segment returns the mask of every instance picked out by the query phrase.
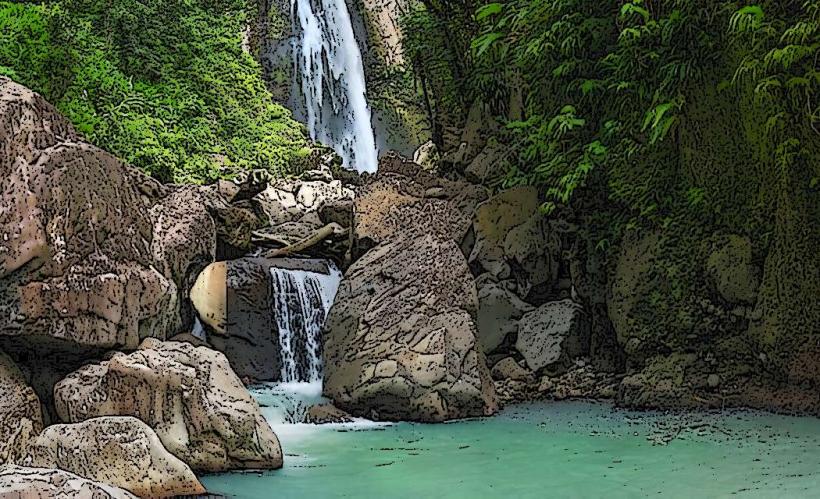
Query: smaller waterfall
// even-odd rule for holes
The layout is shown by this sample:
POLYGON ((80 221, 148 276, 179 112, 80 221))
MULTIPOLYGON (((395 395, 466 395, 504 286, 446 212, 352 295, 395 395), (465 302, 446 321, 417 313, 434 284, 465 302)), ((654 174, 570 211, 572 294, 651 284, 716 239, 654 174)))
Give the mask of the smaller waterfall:
POLYGON ((338 288, 341 274, 332 264, 328 264, 330 273, 326 274, 301 270, 291 270, 276 268, 270 269, 274 296, 275 313, 282 363, 282 383, 304 382, 321 383, 322 368, 321 353, 321 330, 338 288))
POLYGON ((312 138, 332 147, 343 159, 345 167, 362 172, 375 172, 378 165, 378 155, 371 120, 371 114, 366 97, 366 84, 361 54, 355 38, 352 23, 345 0, 291 0, 294 23, 299 38, 294 49, 295 78, 301 78, 301 90, 304 100, 308 128, 312 138))

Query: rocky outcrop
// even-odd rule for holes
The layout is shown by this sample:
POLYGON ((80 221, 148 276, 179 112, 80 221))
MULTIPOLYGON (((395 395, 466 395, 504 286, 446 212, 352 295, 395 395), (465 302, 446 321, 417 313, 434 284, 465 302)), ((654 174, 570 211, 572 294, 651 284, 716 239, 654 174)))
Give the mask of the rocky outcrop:
POLYGON ((325 365, 324 393, 339 407, 355 415, 381 420, 404 420, 435 421, 492 414, 496 409, 496 401, 488 369, 476 340, 476 329, 473 318, 477 308, 476 289, 464 257, 455 242, 432 235, 384 243, 371 250, 351 266, 343 280, 326 324, 324 357, 325 365))
POLYGON ((3 344, 38 343, 44 347, 89 349, 135 347, 143 336, 163 336, 173 319, 174 283, 155 269, 152 252, 152 222, 148 214, 140 187, 153 182, 102 150, 81 141, 67 121, 40 96, 0 76, 0 176, 4 179, 0 199, 0 313, 5 319, 0 327, 3 344))
POLYGON ((589 350, 589 324, 582 307, 571 300, 563 300, 555 302, 549 302, 524 315, 518 326, 518 333, 515 345, 517 351, 521 353, 530 369, 534 371, 545 369, 553 373, 563 372, 571 365, 572 361, 587 354, 589 350))
POLYGON ((206 491, 189 467, 165 449, 154 431, 136 417, 102 417, 75 424, 63 424, 48 426, 32 443, 24 462, 26 466, 62 469, 94 481, 108 484, 127 490, 136 495, 144 497, 170 497, 178 495, 201 494, 206 491))
POLYGON ((0 496, 17 499, 73 498, 116 499, 137 499, 134 495, 123 489, 89 480, 64 470, 15 466, 1 466, 0 471, 0 496))
POLYGON ((133 416, 141 419, 154 429, 168 450, 196 470, 213 472, 245 468, 277 468, 282 466, 282 455, 278 440, 263 417, 257 404, 231 369, 225 355, 205 347, 195 347, 187 343, 166 342, 147 338, 132 354, 116 353, 108 360, 95 364, 89 364, 70 374, 54 387, 57 414, 64 422, 77 422, 102 416, 133 416))
POLYGON ((40 402, 34 390, 28 385, 19 369, 8 356, 0 352, 0 464, 19 462, 26 452, 30 440, 42 430, 43 424, 40 402))

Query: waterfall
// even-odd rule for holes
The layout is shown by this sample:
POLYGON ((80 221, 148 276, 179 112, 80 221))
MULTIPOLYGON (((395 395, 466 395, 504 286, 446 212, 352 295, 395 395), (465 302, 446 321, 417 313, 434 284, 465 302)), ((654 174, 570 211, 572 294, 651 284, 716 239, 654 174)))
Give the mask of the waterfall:
POLYGON ((355 39, 352 23, 345 0, 293 0, 291 5, 294 28, 299 33, 294 50, 294 76, 301 79, 301 92, 304 99, 308 128, 312 138, 332 147, 342 157, 345 167, 362 172, 375 172, 378 164, 378 157, 366 94, 366 86, 361 53, 355 39))
POLYGON ((286 383, 303 382, 321 383, 322 366, 321 355, 321 330, 338 288, 341 273, 329 262, 329 274, 299 270, 292 270, 277 268, 270 268, 273 289, 275 313, 282 363, 282 381, 286 383))

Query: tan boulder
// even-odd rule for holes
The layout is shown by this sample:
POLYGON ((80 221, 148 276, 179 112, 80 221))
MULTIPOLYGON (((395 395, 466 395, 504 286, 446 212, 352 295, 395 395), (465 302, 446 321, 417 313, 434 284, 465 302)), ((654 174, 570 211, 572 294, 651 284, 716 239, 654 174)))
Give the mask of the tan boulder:
POLYGON ((201 321, 218 333, 225 334, 227 323, 227 262, 222 261, 210 264, 198 275, 190 292, 190 300, 201 321))
POLYGON ((43 424, 40 402, 34 390, 28 385, 19 369, 8 356, 0 351, 0 464, 7 463, 16 463, 24 456, 30 440, 42 430, 43 424))
POLYGON ((126 490, 93 481, 63 470, 42 468, 33 468, 9 465, 0 467, 0 497, 19 499, 73 498, 114 499, 137 499, 134 495, 126 490))
POLYGON ((147 338, 132 354, 115 353, 110 360, 84 366, 57 383, 54 389, 55 404, 58 415, 64 422, 76 422, 101 416, 137 416, 155 430, 167 449, 196 470, 214 472, 245 468, 277 468, 282 466, 282 454, 278 439, 262 416, 260 408, 231 368, 224 354, 205 347, 195 347, 188 343, 165 342, 147 338))
POLYGON ((107 153, 80 140, 68 122, 40 96, 0 76, 0 177, 4 179, 0 192, 0 276, 4 281, 0 289, 0 316, 7 318, 0 325, 0 336, 21 341, 36 337, 41 345, 57 347, 106 348, 135 347, 143 336, 163 336, 173 318, 174 284, 156 270, 151 252, 152 224, 145 206, 145 188, 154 185, 148 178, 107 153))
POLYGON ((32 443, 24 462, 26 466, 62 469, 94 481, 113 485, 127 490, 136 495, 144 497, 170 497, 178 495, 203 494, 205 490, 189 467, 179 459, 167 451, 154 431, 139 419, 132 417, 101 417, 74 424, 60 424, 47 427, 32 443))
POLYGON ((498 406, 483 354, 477 342, 474 318, 477 306, 475 285, 463 255, 454 241, 428 236, 395 241, 377 246, 351 266, 343 280, 326 324, 324 352, 325 367, 324 394, 333 399, 336 406, 355 415, 384 420, 408 420, 435 421, 493 414, 498 406))

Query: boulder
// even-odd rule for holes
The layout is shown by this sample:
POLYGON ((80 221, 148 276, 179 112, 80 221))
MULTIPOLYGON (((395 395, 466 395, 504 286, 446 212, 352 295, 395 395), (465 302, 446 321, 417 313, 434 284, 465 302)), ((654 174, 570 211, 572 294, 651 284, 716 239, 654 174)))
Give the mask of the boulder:
POLYGON ((460 180, 448 180, 424 171, 416 164, 390 154, 381 160, 379 174, 367 178, 363 186, 357 188, 355 203, 355 223, 354 234, 358 255, 383 242, 431 234, 443 239, 450 239, 461 244, 470 229, 472 217, 477 205, 487 197, 486 189, 460 180))
POLYGON ((523 290, 533 286, 547 285, 551 286, 556 282, 558 267, 557 261, 558 243, 549 231, 544 216, 538 211, 539 205, 537 190, 532 187, 516 187, 497 194, 477 207, 473 221, 473 229, 475 236, 475 242, 469 257, 470 263, 478 265, 499 280, 515 278, 523 290))
POLYGON ((759 268, 752 261, 752 243, 747 237, 736 235, 729 235, 716 242, 708 258, 706 266, 708 279, 723 299, 732 304, 754 304, 756 300, 759 286, 761 273, 759 268))
POLYGON ((324 393, 338 407, 355 415, 381 420, 439 421, 492 414, 498 406, 483 353, 477 343, 474 318, 477 308, 475 285, 463 255, 454 241, 429 235, 382 243, 368 252, 351 266, 343 280, 325 326, 324 339, 324 393))
POLYGON ((133 416, 141 419, 154 429, 168 450, 198 471, 214 472, 246 468, 278 468, 282 466, 282 455, 278 440, 260 412, 260 408, 233 371, 224 355, 206 347, 195 347, 188 343, 165 342, 147 338, 132 354, 115 353, 109 360, 83 366, 55 385, 54 394, 57 413, 63 422, 77 422, 102 416, 133 416))
POLYGON ((0 76, 0 176, 4 179, 0 194, 0 314, 5 319, 0 325, 0 337, 4 346, 36 343, 43 349, 84 349, 133 348, 146 336, 163 336, 174 319, 175 285, 156 269, 151 249, 153 225, 145 205, 160 187, 153 181, 109 154, 81 140, 68 122, 40 96, 0 76))
POLYGON ((518 332, 518 321, 526 313, 532 311, 533 307, 519 298, 500 283, 486 282, 478 291, 479 307, 477 317, 478 339, 484 352, 489 353, 496 349, 508 335, 518 332))
POLYGON ((440 156, 437 147, 433 141, 428 141, 420 146, 415 152, 413 156, 413 162, 419 165, 423 169, 429 171, 435 171, 438 167, 440 156))
POLYGON ((509 147, 492 139, 465 168, 464 173, 467 178, 475 182, 484 183, 488 181, 497 179, 505 175, 508 163, 509 153, 509 147))
POLYGON ((697 397, 691 381, 692 370, 696 360, 695 355, 677 353, 669 356, 658 356, 648 360, 643 370, 628 376, 623 379, 618 389, 617 400, 618 404, 625 407, 639 409, 689 409, 707 406, 706 400, 697 397))
POLYGON ((506 357, 494 365, 491 371, 491 374, 494 380, 508 380, 521 381, 529 383, 535 383, 535 377, 533 372, 523 367, 511 357, 506 357))
POLYGON ((212 328, 208 340, 214 348, 224 353, 238 376, 260 381, 281 381, 282 366, 281 350, 277 326, 275 287, 271 277, 271 270, 275 268, 310 272, 319 274, 330 275, 332 270, 326 261, 305 259, 248 257, 224 262, 216 262, 203 271, 192 290, 191 299, 202 321, 212 328))
POLYGON ((49 426, 33 440, 24 462, 26 466, 62 469, 94 481, 109 484, 143 497, 170 497, 178 495, 203 494, 205 490, 189 467, 165 449, 154 431, 139 419, 132 417, 101 417, 74 424, 61 424, 49 426))
POLYGON ((42 430, 43 424, 40 402, 34 390, 27 384, 21 372, 12 360, 0 351, 0 464, 7 463, 16 463, 24 456, 30 440, 42 430))
POLYGON ((0 467, 0 496, 17 499, 73 498, 114 499, 137 499, 134 495, 123 489, 89 480, 69 472, 57 469, 33 468, 9 465, 0 467))
POLYGON ((553 302, 549 302, 524 315, 519 323, 516 350, 522 354, 529 368, 536 372, 545 368, 553 372, 563 372, 571 365, 571 361, 587 353, 589 345, 589 331, 588 322, 582 307, 570 299, 553 302))
POLYGON ((349 423, 354 421, 351 415, 331 404, 317 404, 308 408, 306 415, 305 422, 311 424, 330 424, 349 423))

